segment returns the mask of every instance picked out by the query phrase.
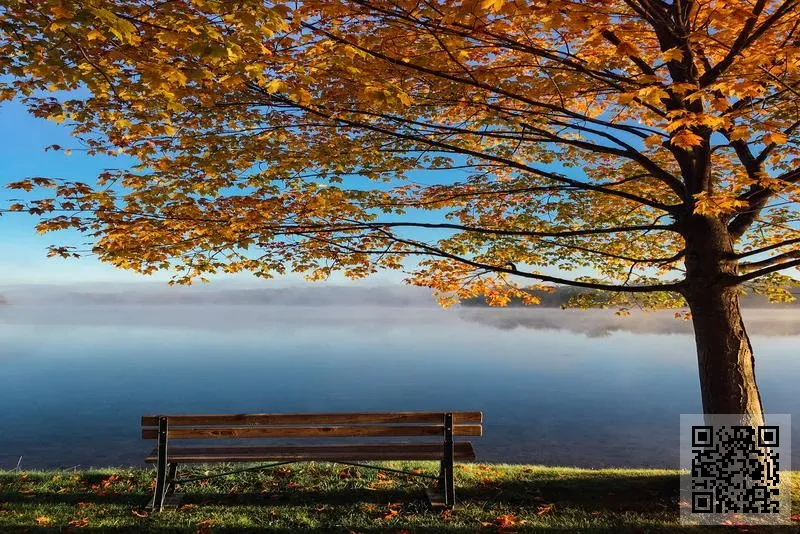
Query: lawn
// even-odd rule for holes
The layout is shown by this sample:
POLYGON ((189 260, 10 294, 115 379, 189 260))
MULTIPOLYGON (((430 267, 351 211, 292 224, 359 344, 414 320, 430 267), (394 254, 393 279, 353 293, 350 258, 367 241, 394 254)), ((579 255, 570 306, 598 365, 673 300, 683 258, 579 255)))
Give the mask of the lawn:
MULTIPOLYGON (((153 485, 153 469, 124 468, 81 471, 0 471, 0 532, 268 532, 285 533, 303 531, 354 533, 387 532, 639 532, 800 532, 800 526, 761 528, 747 527, 681 528, 678 523, 678 472, 663 470, 591 470, 539 466, 467 464, 456 467, 457 506, 452 512, 430 509, 424 496, 424 479, 324 463, 310 463, 285 466, 268 471, 240 473, 205 481, 186 483, 177 491, 184 494, 179 508, 153 515, 143 511, 153 485)), ((396 468, 436 471, 430 462, 391 462, 384 465, 396 468)), ((800 472, 795 472, 792 481, 794 511, 800 510, 800 472)), ((190 471, 201 474, 205 468, 194 468, 190 471)))

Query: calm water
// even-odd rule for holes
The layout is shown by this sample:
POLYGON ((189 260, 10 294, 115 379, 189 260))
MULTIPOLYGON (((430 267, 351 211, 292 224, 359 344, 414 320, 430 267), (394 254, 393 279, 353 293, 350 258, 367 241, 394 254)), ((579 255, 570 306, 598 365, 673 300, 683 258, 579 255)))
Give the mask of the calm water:
MULTIPOLYGON (((9 307, 0 309, 0 407, 0 468, 15 467, 21 455, 23 468, 139 464, 152 445, 139 439, 139 416, 150 413, 281 412, 360 410, 483 410, 485 419, 485 435, 474 440, 479 460, 596 466, 677 466, 679 414, 701 411, 693 341, 686 323, 655 313, 621 320, 607 313, 533 309, 517 310, 363 307, 243 306, 92 306, 72 307, 9 307)), ((748 321, 757 355, 757 371, 766 410, 773 413, 790 413, 796 419, 793 443, 800 444, 800 398, 794 389, 800 381, 800 313, 785 310, 749 310, 748 321)))

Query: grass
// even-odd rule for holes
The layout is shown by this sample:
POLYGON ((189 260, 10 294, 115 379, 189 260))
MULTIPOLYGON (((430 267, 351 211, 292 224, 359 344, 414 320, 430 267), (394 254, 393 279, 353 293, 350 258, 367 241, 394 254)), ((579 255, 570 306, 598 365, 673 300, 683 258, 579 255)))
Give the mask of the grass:
MULTIPOLYGON (((368 469, 307 462, 266 471, 235 474, 206 481, 188 483, 177 490, 184 494, 180 508, 150 515, 142 509, 150 496, 154 470, 127 468, 80 471, 0 471, 0 532, 267 532, 284 533, 308 531, 352 533, 392 532, 450 533, 483 532, 735 532, 800 532, 800 522, 788 527, 681 527, 678 522, 678 472, 666 470, 593 470, 536 466, 464 464, 456 467, 457 506, 452 512, 430 509, 424 496, 425 480, 397 474, 382 474, 368 469)), ((431 462, 389 462, 386 466, 435 472, 435 466, 431 462)), ((792 476, 793 510, 800 511, 800 471, 792 476)), ((201 472, 206 468, 194 468, 191 472, 201 472)))

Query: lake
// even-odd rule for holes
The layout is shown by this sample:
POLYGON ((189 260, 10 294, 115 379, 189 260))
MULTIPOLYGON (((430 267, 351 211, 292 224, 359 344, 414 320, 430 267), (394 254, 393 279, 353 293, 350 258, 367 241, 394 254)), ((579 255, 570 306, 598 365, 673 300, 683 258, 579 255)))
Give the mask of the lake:
MULTIPOLYGON (((484 436, 473 440, 479 460, 585 466, 678 466, 679 413, 700 413, 700 396, 691 326, 667 313, 649 313, 621 319, 609 312, 536 309, 437 308, 428 306, 138 305, 97 305, 77 306, 11 306, 0 308, 0 407, 0 468, 41 468, 110 465, 140 465, 153 443, 139 440, 139 416, 154 413, 184 413, 427 410, 483 410, 485 423, 484 436)), ((766 411, 800 416, 800 314, 793 309, 747 310, 746 314, 757 359, 757 374, 766 411)), ((800 422, 792 432, 796 452, 800 443, 800 422)))

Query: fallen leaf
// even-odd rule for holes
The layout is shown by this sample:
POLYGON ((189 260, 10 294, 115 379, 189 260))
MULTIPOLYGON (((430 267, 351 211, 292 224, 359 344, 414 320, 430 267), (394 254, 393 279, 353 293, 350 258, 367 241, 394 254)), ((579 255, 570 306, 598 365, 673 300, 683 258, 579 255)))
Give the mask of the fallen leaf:
POLYGON ((102 488, 106 488, 110 486, 113 482, 117 481, 119 477, 116 475, 112 475, 107 478, 101 482, 101 486, 102 488))
POLYGON ((356 478, 354 470, 351 468, 346 468, 341 470, 338 474, 339 478, 343 479, 356 478))
POLYGON ((510 515, 503 515, 496 518, 494 524, 501 528, 507 528, 517 526, 527 522, 524 520, 520 520, 517 516, 508 514, 510 515))
POLYGON ((42 526, 47 526, 51 524, 52 520, 47 516, 40 516, 35 519, 36 524, 42 526))
POLYGON ((387 474, 382 472, 378 472, 375 477, 379 480, 389 480, 390 478, 391 477, 387 474))
POLYGON ((77 528, 81 528, 86 527, 89 523, 89 519, 85 517, 81 517, 83 518, 77 518, 69 521, 67 524, 68 527, 77 528))
POLYGON ((280 467, 273 469, 273 475, 277 477, 287 477, 291 475, 292 474, 292 470, 288 468, 284 467, 280 467))
POLYGON ((536 514, 538 516, 540 516, 552 511, 555 505, 553 503, 549 503, 538 507, 536 514))
POLYGON ((196 524, 197 529, 195 530, 196 534, 209 534, 212 532, 211 528, 214 524, 214 519, 207 519, 196 524))
POLYGON ((131 510, 132 515, 134 515, 136 517, 142 518, 146 518, 150 515, 146 512, 139 511, 134 509, 135 510, 131 510))

